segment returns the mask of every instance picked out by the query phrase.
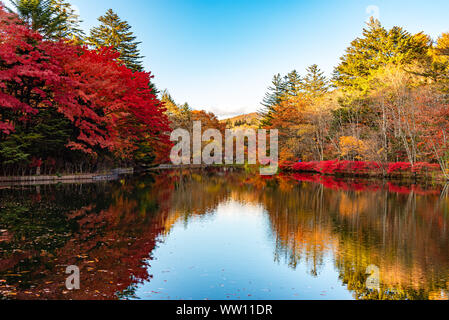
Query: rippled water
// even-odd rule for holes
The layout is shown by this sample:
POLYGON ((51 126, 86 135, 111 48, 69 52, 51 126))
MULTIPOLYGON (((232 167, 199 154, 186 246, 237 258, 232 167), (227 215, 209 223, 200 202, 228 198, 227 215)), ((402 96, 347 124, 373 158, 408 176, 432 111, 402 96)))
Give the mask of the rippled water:
POLYGON ((308 175, 279 176, 267 179, 245 172, 215 171, 165 172, 159 175, 129 178, 110 183, 15 187, 0 187, 0 298, 29 299, 306 299, 447 299, 449 292, 449 200, 441 187, 367 180, 347 180, 308 175), (69 291, 65 288, 65 268, 69 265, 79 265, 81 290, 69 291))

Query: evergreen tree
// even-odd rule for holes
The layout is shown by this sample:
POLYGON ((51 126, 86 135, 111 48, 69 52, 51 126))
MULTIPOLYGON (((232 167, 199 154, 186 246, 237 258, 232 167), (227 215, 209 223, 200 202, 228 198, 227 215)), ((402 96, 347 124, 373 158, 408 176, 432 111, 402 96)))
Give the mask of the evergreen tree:
POLYGON ((12 12, 16 12, 23 21, 27 24, 35 31, 39 32, 44 38, 58 40, 64 38, 71 38, 82 39, 83 33, 79 26, 80 21, 78 16, 73 9, 70 4, 63 0, 11 0, 13 7, 8 9, 12 12))
POLYGON ((380 68, 389 64, 398 65, 405 65, 417 60, 422 59, 426 56, 430 45, 430 39, 422 33, 413 35, 398 27, 394 27, 390 30, 384 29, 378 20, 372 18, 363 32, 363 36, 354 40, 346 50, 346 54, 341 58, 341 62, 336 68, 334 72, 334 84, 346 90, 357 90, 365 93, 369 88, 368 84, 370 80, 370 76, 380 68))
POLYGON ((285 80, 286 92, 289 96, 298 96, 301 92, 303 86, 303 82, 301 76, 296 72, 298 71, 294 70, 288 74, 284 79, 285 80))
POLYGON ((156 86, 153 82, 150 82, 149 85, 149 87, 152 93, 156 96, 160 93, 156 86))
POLYGON ((280 103, 285 95, 288 89, 288 84, 284 78, 279 74, 278 74, 273 77, 272 84, 268 89, 268 91, 265 96, 262 103, 263 108, 259 112, 260 119, 260 123, 261 127, 270 126, 273 115, 274 110, 276 105, 280 103))
POLYGON ((70 38, 80 43, 84 41, 83 40, 85 35, 83 31, 80 26, 81 21, 79 16, 73 8, 70 3, 64 0, 50 0, 53 7, 64 19, 63 27, 56 34, 57 37, 62 38, 70 38))
POLYGON ((174 100, 170 94, 167 90, 164 90, 161 97, 161 102, 163 102, 166 109, 166 112, 171 115, 174 114, 175 114, 179 111, 179 107, 176 104, 174 100))
POLYGON ((138 46, 141 42, 136 42, 136 38, 131 30, 131 26, 126 21, 122 21, 118 15, 110 8, 105 14, 98 19, 101 24, 90 31, 90 36, 87 40, 90 45, 97 48, 106 47, 114 47, 120 54, 120 60, 122 60, 126 66, 134 71, 142 71, 143 69, 141 59, 143 58, 140 54, 138 46))
POLYGON ((431 52, 432 54, 432 64, 430 68, 430 75, 438 84, 444 92, 449 93, 449 33, 443 33, 439 38, 435 46, 431 52))
POLYGON ((310 98, 314 99, 322 96, 328 92, 329 88, 328 82, 326 78, 319 68, 316 64, 315 64, 307 68, 307 74, 303 80, 302 84, 302 88, 305 95, 310 98))
POLYGON ((447 60, 449 57, 449 32, 445 33, 443 33, 439 38, 437 42, 436 50, 439 55, 444 56, 447 60))
MULTIPOLYGON (((76 138, 76 130, 70 124, 69 120, 52 108, 48 108, 33 117, 33 125, 27 126, 16 126, 15 132, 9 135, 0 142, 0 162, 4 165, 12 165, 28 163, 32 157, 43 159, 50 158, 61 159, 61 150, 64 150, 70 138, 76 138)), ((65 150, 63 158, 68 159, 71 152, 65 150)))
POLYGON ((166 109, 166 114, 170 120, 172 129, 183 128, 188 128, 190 125, 192 113, 190 106, 186 103, 183 105, 177 105, 172 97, 167 90, 164 90, 160 99, 166 109))

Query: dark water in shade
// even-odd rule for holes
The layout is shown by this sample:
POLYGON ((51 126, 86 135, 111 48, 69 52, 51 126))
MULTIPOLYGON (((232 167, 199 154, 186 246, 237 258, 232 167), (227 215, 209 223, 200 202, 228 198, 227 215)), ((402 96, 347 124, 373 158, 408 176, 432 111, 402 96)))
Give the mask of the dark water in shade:
POLYGON ((164 173, 159 175, 127 178, 110 183, 17 187, 0 187, 0 299, 230 299, 447 299, 449 295, 449 200, 442 187, 362 180, 347 180, 307 175, 278 176, 269 179, 243 172, 189 171, 164 173), (69 291, 65 288, 65 268, 69 265, 79 265, 81 290, 69 291))

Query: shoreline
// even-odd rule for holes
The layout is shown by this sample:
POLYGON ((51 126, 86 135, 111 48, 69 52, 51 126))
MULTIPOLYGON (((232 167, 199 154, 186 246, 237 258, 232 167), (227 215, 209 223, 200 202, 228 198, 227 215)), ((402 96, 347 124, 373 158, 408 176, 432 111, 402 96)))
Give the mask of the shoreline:
POLYGON ((402 181, 422 183, 426 183, 445 184, 449 183, 449 180, 445 178, 443 174, 437 176, 419 175, 408 174, 410 175, 392 175, 386 174, 384 175, 375 173, 359 174, 353 174, 349 173, 341 174, 342 173, 335 174, 323 173, 311 171, 280 170, 280 174, 293 174, 316 175, 326 177, 332 177, 338 179, 374 179, 392 182, 398 181, 402 181))
POLYGON ((22 184, 45 183, 55 183, 71 181, 77 182, 82 181, 108 181, 117 180, 120 175, 134 174, 134 168, 118 168, 112 170, 108 172, 100 173, 88 173, 53 175, 45 175, 23 176, 0 176, 0 185, 9 184, 22 184))
POLYGON ((284 173, 303 174, 316 174, 324 176, 329 176, 337 178, 370 178, 386 180, 390 181, 405 180, 417 182, 445 184, 449 183, 449 180, 441 170, 439 165, 427 163, 417 163, 413 165, 409 163, 399 162, 383 164, 374 162, 354 161, 328 160, 330 161, 323 161, 301 162, 296 163, 292 162, 286 162, 281 164, 279 170, 284 173))
MULTIPOLYGON (((0 176, 0 187, 19 186, 48 185, 61 183, 65 184, 78 183, 89 183, 114 181, 119 179, 122 175, 131 175, 137 172, 134 168, 119 168, 108 172, 98 173, 85 173, 61 175, 19 176, 0 176)), ((327 173, 310 170, 295 170, 290 167, 281 166, 277 175, 292 175, 297 174, 326 177, 331 177, 337 179, 349 180, 353 179, 370 180, 378 180, 390 182, 401 182, 425 184, 433 184, 444 185, 449 183, 449 180, 444 177, 443 173, 423 174, 416 173, 388 174, 379 174, 379 172, 364 172, 366 173, 349 172, 327 173)), ((153 173, 160 171, 192 170, 217 169, 234 170, 243 168, 239 166, 203 165, 183 165, 179 166, 171 165, 159 165, 145 170, 142 172, 153 173)))

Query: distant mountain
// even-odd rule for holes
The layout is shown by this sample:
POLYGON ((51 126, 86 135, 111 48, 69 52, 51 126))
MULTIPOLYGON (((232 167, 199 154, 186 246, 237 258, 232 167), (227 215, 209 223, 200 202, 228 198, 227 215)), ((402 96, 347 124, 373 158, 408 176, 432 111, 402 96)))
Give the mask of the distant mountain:
POLYGON ((249 113, 251 114, 246 114, 226 119, 219 121, 222 123, 226 123, 228 128, 230 129, 238 127, 258 127, 259 123, 259 115, 256 113, 249 113))

